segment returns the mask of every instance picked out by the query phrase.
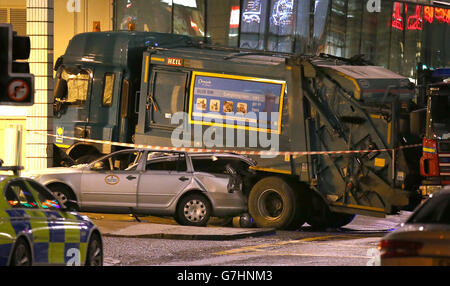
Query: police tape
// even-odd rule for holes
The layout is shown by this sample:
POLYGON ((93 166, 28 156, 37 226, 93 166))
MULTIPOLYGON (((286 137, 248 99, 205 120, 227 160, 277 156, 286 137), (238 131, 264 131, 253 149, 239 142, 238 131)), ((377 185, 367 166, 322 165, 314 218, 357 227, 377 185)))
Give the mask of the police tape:
POLYGON ((108 141, 73 137, 57 135, 44 132, 34 131, 29 131, 29 132, 40 135, 82 142, 89 143, 109 145, 121 147, 125 147, 137 149, 150 149, 156 151, 172 151, 194 153, 232 153, 242 155, 276 156, 291 156, 314 155, 325 155, 346 154, 365 153, 388 152, 393 152, 397 150, 407 149, 421 147, 423 144, 417 144, 401 146, 396 148, 382 149, 352 150, 330 151, 250 151, 238 150, 216 149, 209 149, 186 147, 170 147, 129 143, 125 143, 108 141))

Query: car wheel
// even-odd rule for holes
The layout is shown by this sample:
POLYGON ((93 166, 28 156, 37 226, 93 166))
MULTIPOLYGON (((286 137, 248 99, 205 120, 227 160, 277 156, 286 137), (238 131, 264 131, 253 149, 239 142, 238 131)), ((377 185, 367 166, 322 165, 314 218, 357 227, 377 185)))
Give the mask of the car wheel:
POLYGON ((103 264, 103 252, 101 240, 98 234, 93 234, 89 242, 88 246, 86 262, 86 266, 102 266, 103 264))
POLYGON ((14 248, 11 259, 11 266, 30 266, 32 265, 32 261, 31 252, 27 242, 22 238, 21 238, 17 240, 17 241, 14 248))
POLYGON ((66 187, 59 185, 50 185, 46 187, 48 187, 56 198, 62 203, 64 204, 68 202, 66 201, 72 200, 70 201, 75 201, 75 199, 71 191, 66 188, 66 187))
POLYGON ((182 225, 197 226, 205 226, 207 223, 211 214, 211 204, 208 199, 204 196, 199 194, 191 194, 181 199, 178 206, 177 211, 177 217, 176 221, 182 225))

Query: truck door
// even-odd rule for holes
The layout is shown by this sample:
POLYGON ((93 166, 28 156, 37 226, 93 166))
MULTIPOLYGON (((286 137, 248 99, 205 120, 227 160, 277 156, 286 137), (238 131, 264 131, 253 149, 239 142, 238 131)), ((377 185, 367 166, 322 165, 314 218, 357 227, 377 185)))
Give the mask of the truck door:
POLYGON ((171 119, 174 113, 184 111, 185 109, 185 99, 186 87, 188 76, 188 72, 178 71, 158 70, 154 70, 152 74, 152 87, 150 88, 148 100, 150 115, 150 127, 166 129, 175 127, 171 123, 171 119))
POLYGON ((102 66, 96 66, 94 73, 94 78, 92 88, 92 95, 89 101, 89 110, 88 121, 86 125, 86 133, 88 138, 109 141, 118 141, 118 136, 117 127, 119 124, 119 114, 120 102, 119 98, 120 86, 122 75, 121 71, 115 71, 102 66))

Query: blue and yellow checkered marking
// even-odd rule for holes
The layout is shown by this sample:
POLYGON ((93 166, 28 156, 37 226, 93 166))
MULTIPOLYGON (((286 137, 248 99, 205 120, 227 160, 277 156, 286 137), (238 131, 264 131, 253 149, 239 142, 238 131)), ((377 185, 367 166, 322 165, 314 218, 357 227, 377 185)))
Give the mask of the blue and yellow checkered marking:
MULTIPOLYGON (((45 209, 40 205, 41 208, 19 209, 13 209, 4 198, 0 197, 0 219, 2 220, 0 226, 0 265, 6 265, 15 240, 19 234, 25 234, 33 244, 32 245, 35 262, 41 264, 66 264, 72 257, 68 256, 68 251, 73 248, 80 250, 80 263, 84 262, 86 257, 88 240, 90 232, 94 225, 93 223, 77 213, 62 212, 57 210, 45 209)), ((11 176, 0 182, 0 190, 4 189, 5 184, 17 177, 11 176)), ((25 182, 35 198, 39 197, 37 193, 29 184, 25 182)))
MULTIPOLYGON (((87 245, 90 231, 93 226, 92 222, 86 221, 79 214, 65 213, 57 211, 34 209, 10 209, 0 213, 4 217, 9 217, 9 221, 4 223, 8 228, 11 235, 16 236, 23 233, 27 235, 33 243, 34 262, 40 264, 65 264, 74 257, 68 255, 70 249, 79 249, 80 258, 80 264, 86 260, 87 245)), ((4 242, 0 239, 0 265, 7 265, 8 256, 12 249, 12 241, 4 242)), ((3 225, 0 233, 5 231, 3 225)))

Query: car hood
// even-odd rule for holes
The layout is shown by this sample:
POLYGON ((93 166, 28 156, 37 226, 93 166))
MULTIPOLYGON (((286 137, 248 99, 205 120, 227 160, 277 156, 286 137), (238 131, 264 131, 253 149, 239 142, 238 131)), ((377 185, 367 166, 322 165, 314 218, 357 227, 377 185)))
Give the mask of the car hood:
POLYGON ((42 175, 61 174, 76 173, 81 173, 83 169, 84 170, 87 165, 83 164, 85 165, 77 165, 70 167, 58 167, 50 168, 35 170, 31 170, 24 172, 22 172, 22 176, 25 177, 37 176, 37 175, 41 176, 42 175))

